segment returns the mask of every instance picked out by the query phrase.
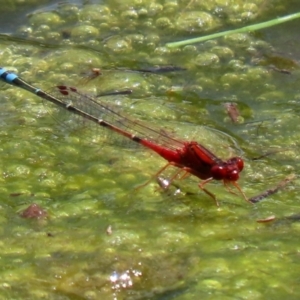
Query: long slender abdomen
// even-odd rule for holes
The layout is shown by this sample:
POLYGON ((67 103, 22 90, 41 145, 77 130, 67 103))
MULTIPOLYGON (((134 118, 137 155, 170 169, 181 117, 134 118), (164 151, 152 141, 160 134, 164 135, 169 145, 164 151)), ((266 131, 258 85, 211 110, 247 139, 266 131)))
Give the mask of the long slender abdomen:
POLYGON ((172 162, 177 164, 181 164, 181 156, 179 152, 175 150, 171 150, 163 147, 150 141, 143 139, 141 139, 139 143, 148 148, 152 150, 168 161, 168 162, 172 162))

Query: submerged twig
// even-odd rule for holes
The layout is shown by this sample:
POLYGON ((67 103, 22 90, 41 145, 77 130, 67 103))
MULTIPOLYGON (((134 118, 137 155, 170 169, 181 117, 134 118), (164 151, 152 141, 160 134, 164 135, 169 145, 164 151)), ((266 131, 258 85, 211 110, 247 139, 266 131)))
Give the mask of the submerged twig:
POLYGON ((285 179, 278 183, 278 185, 274 188, 269 189, 262 193, 249 199, 250 202, 255 203, 259 202, 263 199, 271 195, 276 193, 281 189, 282 189, 288 184, 297 178, 296 174, 289 174, 285 179))
POLYGON ((282 152, 288 151, 292 149, 289 148, 287 149, 280 149, 272 150, 263 154, 262 154, 259 156, 253 158, 250 160, 256 161, 254 160, 259 160, 268 156, 282 152))

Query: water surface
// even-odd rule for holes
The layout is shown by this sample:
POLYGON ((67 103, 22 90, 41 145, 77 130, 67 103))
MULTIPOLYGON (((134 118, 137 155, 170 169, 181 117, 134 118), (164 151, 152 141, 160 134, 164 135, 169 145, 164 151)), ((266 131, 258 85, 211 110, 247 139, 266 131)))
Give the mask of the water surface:
MULTIPOLYGON (((166 164, 161 158, 147 150, 140 149, 101 130, 91 136, 89 128, 75 127, 67 114, 29 93, 3 83, 0 91, 1 185, 0 248, 1 296, 5 299, 224 299, 299 299, 299 250, 298 241, 300 204, 299 181, 295 180, 283 190, 254 205, 247 204, 240 196, 231 194, 218 182, 208 183, 207 188, 216 194, 221 205, 218 209, 209 197, 198 188, 199 179, 191 177, 176 181, 169 192, 160 191, 155 180, 140 190, 133 189, 146 181, 166 164), (34 202, 47 211, 47 217, 38 220, 23 218, 19 214, 34 202), (274 215, 275 221, 268 223, 255 222, 274 215)), ((121 111, 187 140, 196 139, 225 159, 240 154, 246 162, 239 183, 249 198, 275 186, 288 175, 299 172, 299 87, 298 20, 258 32, 228 36, 219 39, 175 49, 167 49, 164 43, 252 24, 299 11, 298 1, 261 0, 243 1, 123 1, 111 0, 62 3, 58 1, 26 1, 23 5, 14 0, 1 12, 0 65, 15 72, 32 84, 46 90, 60 83, 74 86, 92 95, 118 88, 130 88, 134 91, 131 96, 109 98, 121 111), (176 65, 187 70, 168 74, 148 74, 129 72, 123 69, 151 67, 155 65, 176 65), (223 105, 228 102, 236 103, 241 115, 236 123, 231 122, 223 105), (101 68, 103 75, 89 82, 86 78, 94 67, 101 68)), ((174 169, 162 173, 165 178, 172 176, 174 169)))

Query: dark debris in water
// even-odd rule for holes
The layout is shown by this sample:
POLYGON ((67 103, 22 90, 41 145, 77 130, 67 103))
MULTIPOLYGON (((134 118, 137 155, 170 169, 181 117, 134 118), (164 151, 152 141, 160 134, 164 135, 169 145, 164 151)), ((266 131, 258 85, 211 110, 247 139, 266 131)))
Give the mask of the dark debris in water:
POLYGON ((268 67, 272 70, 280 73, 289 75, 292 74, 292 70, 299 68, 299 64, 297 60, 283 56, 284 55, 274 54, 267 54, 269 55, 265 55, 259 59, 258 58, 258 63, 259 65, 268 67))
MULTIPOLYGON (((13 197, 18 197, 24 195, 24 193, 20 193, 16 192, 17 193, 11 193, 10 196, 13 197)), ((29 196, 34 196, 34 194, 30 194, 29 196)))
POLYGON ((179 66, 166 65, 164 66, 160 66, 148 67, 135 70, 135 71, 139 72, 152 73, 166 73, 171 72, 184 71, 187 69, 179 66))

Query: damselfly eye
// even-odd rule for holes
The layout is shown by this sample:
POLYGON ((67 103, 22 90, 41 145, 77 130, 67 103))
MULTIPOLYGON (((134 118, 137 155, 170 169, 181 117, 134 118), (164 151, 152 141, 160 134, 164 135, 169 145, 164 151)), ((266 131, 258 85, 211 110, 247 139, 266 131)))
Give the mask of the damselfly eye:
POLYGON ((239 170, 230 170, 232 171, 228 172, 227 177, 225 179, 232 181, 237 181, 239 178, 239 170))
POLYGON ((239 157, 234 157, 230 159, 229 159, 227 163, 229 163, 236 166, 236 167, 240 172, 242 171, 244 167, 244 163, 242 159, 239 157))

